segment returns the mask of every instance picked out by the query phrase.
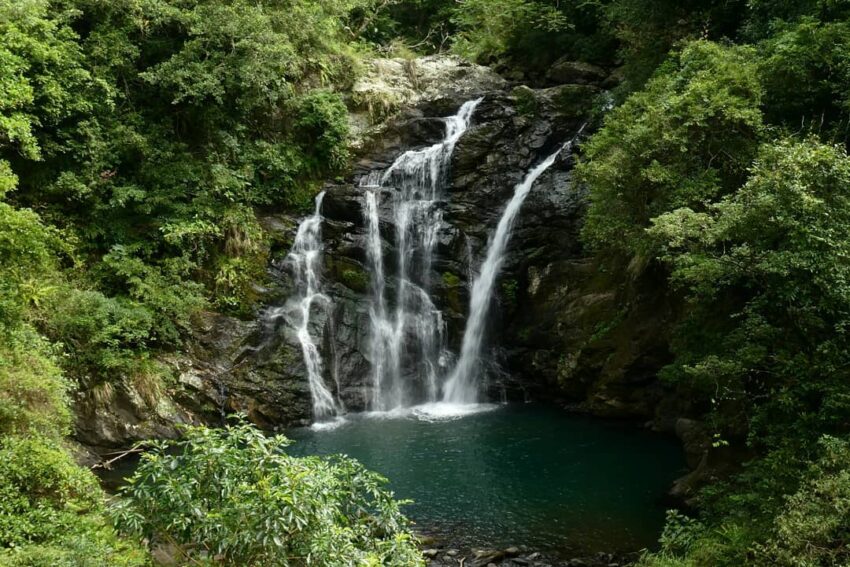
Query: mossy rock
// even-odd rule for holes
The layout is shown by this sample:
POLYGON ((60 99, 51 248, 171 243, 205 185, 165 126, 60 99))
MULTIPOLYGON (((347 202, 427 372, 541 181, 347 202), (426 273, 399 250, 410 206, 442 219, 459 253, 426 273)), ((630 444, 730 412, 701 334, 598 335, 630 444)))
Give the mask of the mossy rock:
POLYGON ((341 284, 355 292, 363 294, 368 292, 370 287, 370 275, 359 263, 354 260, 343 257, 336 257, 331 260, 327 267, 330 277, 341 284))
POLYGON ((502 297, 506 304, 512 308, 516 306, 517 302, 517 296, 519 287, 519 283, 516 279, 510 278, 502 281, 500 287, 501 287, 502 297))
POLYGON ((523 116, 533 117, 538 114, 540 105, 534 90, 524 85, 516 87, 512 90, 511 95, 514 100, 514 105, 518 113, 523 116))
POLYGON ((460 277, 455 274, 451 272, 444 272, 442 275, 443 282, 446 287, 452 288, 457 287, 461 285, 461 281, 460 277))
POLYGON ((442 279, 445 289, 445 301, 448 308, 455 313, 463 313, 464 308, 461 299, 460 292, 462 288, 462 281, 459 276, 451 272, 444 272, 442 275, 442 279))
POLYGON ((600 90, 593 86, 568 84, 545 90, 548 96, 554 111, 561 115, 571 117, 583 117, 588 116, 593 109, 595 99, 600 90))
POLYGON ((370 275, 363 270, 350 268, 348 269, 344 269, 340 274, 340 282, 350 289, 359 293, 364 293, 368 291, 370 280, 370 275))

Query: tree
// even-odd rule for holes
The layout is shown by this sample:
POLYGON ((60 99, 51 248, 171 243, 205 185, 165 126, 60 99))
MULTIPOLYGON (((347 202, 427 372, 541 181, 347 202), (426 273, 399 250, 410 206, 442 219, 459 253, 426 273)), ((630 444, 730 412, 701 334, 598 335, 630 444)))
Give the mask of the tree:
POLYGON ((118 527, 126 533, 153 541, 174 544, 186 558, 212 557, 226 565, 252 566, 297 565, 336 566, 383 565, 405 567, 424 564, 398 503, 384 487, 386 480, 349 458, 291 457, 284 452, 289 442, 284 436, 267 436, 242 421, 221 429, 190 427, 179 441, 159 443, 144 456, 136 472, 122 491, 123 498, 114 511, 118 527))
POLYGON ((850 409, 845 391, 850 372, 850 359, 844 346, 850 323, 850 193, 850 159, 842 147, 825 145, 811 138, 804 141, 789 139, 763 145, 745 186, 701 212, 684 208, 656 217, 648 234, 660 244, 663 258, 672 266, 671 280, 688 291, 691 302, 704 307, 694 313, 699 318, 713 312, 713 318, 724 317, 727 324, 708 326, 703 318, 689 328, 702 328, 698 336, 682 335, 677 369, 692 381, 708 383, 720 407, 748 407, 745 417, 752 445, 769 450, 791 444, 799 451, 823 433, 839 433, 847 429, 846 417, 850 409))
POLYGON ((760 107, 762 96, 752 49, 699 41, 687 46, 656 74, 644 90, 636 93, 607 116, 602 129, 583 146, 584 156, 577 169, 579 177, 591 187, 590 204, 582 236, 598 250, 651 259, 655 251, 645 232, 653 218, 681 207, 702 210, 705 204, 731 193, 740 186, 754 157, 764 129, 760 107))

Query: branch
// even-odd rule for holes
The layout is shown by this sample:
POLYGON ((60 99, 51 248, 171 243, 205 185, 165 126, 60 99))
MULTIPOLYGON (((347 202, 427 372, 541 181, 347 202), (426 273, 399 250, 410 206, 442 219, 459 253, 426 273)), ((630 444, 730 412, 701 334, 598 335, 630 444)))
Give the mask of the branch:
POLYGON ((118 455, 105 461, 101 461, 95 464, 90 467, 92 470, 102 468, 109 470, 111 469, 111 465, 121 459, 131 454, 138 454, 144 452, 145 448, 137 446, 128 450, 117 453, 107 453, 103 456, 114 455, 118 455))

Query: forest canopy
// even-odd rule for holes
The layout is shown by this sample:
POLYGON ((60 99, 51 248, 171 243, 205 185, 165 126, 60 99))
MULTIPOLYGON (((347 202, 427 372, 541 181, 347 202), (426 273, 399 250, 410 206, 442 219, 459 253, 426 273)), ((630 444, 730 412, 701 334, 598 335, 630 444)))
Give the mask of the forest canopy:
MULTIPOLYGON (((151 560, 140 539, 192 518, 162 515, 163 495, 134 486, 114 528, 106 499, 92 474, 76 465, 66 441, 73 428, 72 399, 100 400, 124 381, 143 383, 154 396, 171 377, 157 355, 181 348, 194 315, 205 308, 250 318, 259 306, 255 283, 264 281, 272 243, 256 218, 260 210, 306 211, 323 182, 350 169, 349 92, 368 58, 452 52, 534 85, 557 59, 577 60, 601 66, 617 78, 611 109, 582 147, 577 176, 590 192, 583 244, 626 282, 656 268, 681 311, 663 379, 702 409, 718 445, 742 448, 746 466, 700 491, 693 518, 671 513, 660 551, 641 559, 646 566, 723 565, 840 565, 850 563, 850 407, 847 335, 850 324, 850 1, 833 0, 0 0, 0 563, 14 565, 146 565, 151 560)), ((304 535, 303 546, 335 543, 329 554, 352 548, 378 565, 387 557, 413 558, 413 546, 394 501, 379 489, 383 482, 353 464, 281 460, 292 470, 310 465, 318 482, 336 489, 335 511, 373 491, 393 528, 389 540, 353 518, 343 529, 315 509, 316 541, 304 535)), ((276 443, 241 425, 225 434, 193 429, 188 435, 187 472, 206 451, 219 445, 234 461, 221 477, 236 484, 276 443), (254 453, 235 455, 234 444, 250 445, 254 453)), ((232 557, 265 557, 276 548, 267 541, 240 547, 226 537, 215 540, 232 557)), ((162 473, 163 456, 139 470, 140 482, 162 473)), ((280 495, 257 494, 260 503, 277 505, 280 495)), ((206 539, 209 526, 199 523, 190 529, 206 539)))

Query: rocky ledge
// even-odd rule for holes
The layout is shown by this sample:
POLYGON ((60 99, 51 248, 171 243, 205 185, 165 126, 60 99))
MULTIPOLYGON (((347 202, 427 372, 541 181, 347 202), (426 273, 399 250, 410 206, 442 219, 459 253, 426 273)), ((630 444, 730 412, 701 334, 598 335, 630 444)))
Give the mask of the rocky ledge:
POLYGON ((435 547, 427 547, 422 550, 429 567, 624 567, 633 563, 637 558, 637 554, 619 555, 608 553, 599 553, 591 555, 566 559, 559 559, 541 552, 533 550, 525 546, 514 546, 503 549, 462 549, 435 547))

